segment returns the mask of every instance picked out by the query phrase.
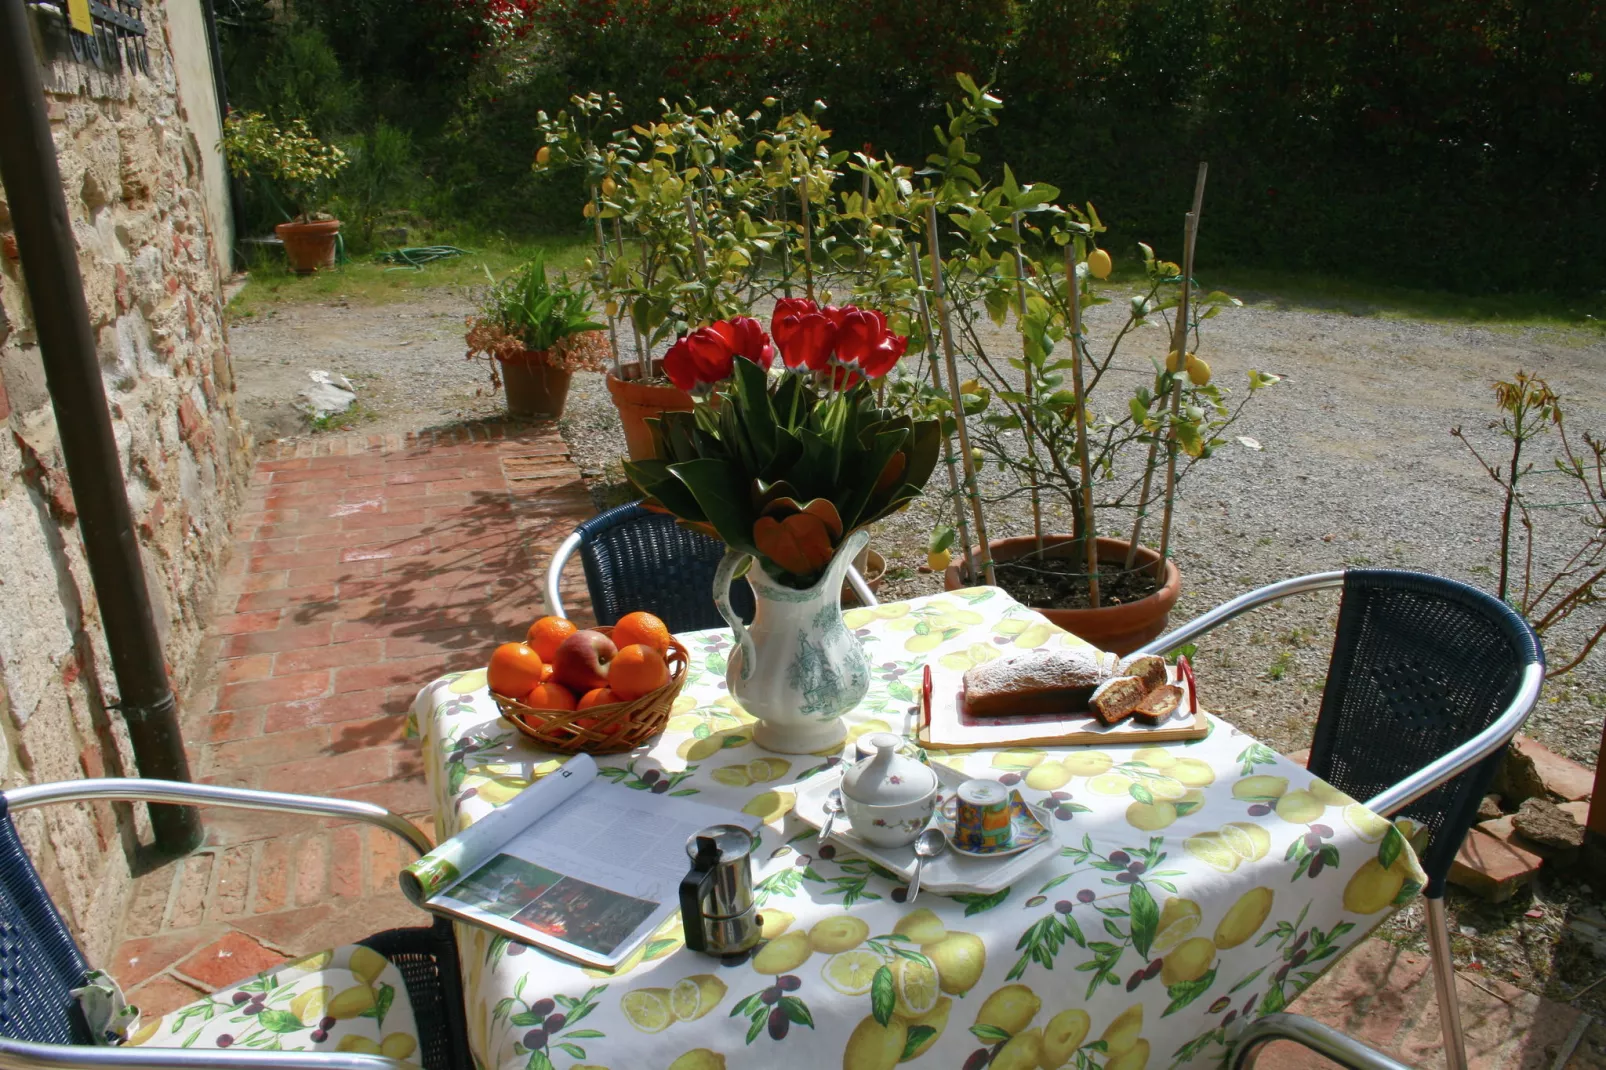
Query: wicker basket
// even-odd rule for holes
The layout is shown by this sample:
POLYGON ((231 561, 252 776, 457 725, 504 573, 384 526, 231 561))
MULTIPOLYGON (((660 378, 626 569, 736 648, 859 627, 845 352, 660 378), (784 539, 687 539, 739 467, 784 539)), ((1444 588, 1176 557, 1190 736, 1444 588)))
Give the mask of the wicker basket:
MULTIPOLYGON (((525 736, 545 749, 569 753, 609 754, 630 750, 660 733, 668 720, 672 706, 688 678, 689 654, 677 639, 671 638, 666 660, 671 676, 669 682, 659 689, 631 701, 595 706, 579 711, 537 710, 515 699, 492 692, 503 717, 525 736)), ((605 626, 593 629, 609 636, 613 628, 605 626)))

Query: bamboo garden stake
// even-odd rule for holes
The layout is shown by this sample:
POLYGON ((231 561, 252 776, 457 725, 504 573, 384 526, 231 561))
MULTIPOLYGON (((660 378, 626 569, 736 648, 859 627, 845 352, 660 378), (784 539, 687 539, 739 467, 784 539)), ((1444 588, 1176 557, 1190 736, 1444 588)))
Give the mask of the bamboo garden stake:
MULTIPOLYGON (((1023 329, 1023 373, 1026 421, 1026 443, 1028 455, 1028 469, 1031 483, 1030 494, 1035 542, 1034 550, 1040 560, 1044 549, 1040 491, 1038 484, 1038 459, 1036 449, 1036 430, 1032 410, 1034 388, 1032 362, 1024 347, 1026 336, 1023 329)), ((1027 311, 1027 289, 1024 256, 1020 239, 1020 213, 1016 212, 1011 220, 1015 237, 1014 255, 1017 277, 1018 321, 1023 327, 1027 311)), ((1083 478, 1086 482, 1085 443, 1082 450, 1084 466, 1083 478)), ((1076 388, 1077 396, 1082 396, 1079 382, 1076 388)), ((1097 606, 1096 597, 1093 604, 1097 606)))
POLYGON ((805 295, 808 300, 814 300, 811 221, 810 204, 808 185, 808 175, 806 169, 800 176, 799 192, 803 232, 803 241, 805 284, 805 295))
POLYGON ((955 422, 961 450, 961 459, 976 528, 976 534, 985 582, 989 586, 996 585, 996 581, 968 436, 948 311, 946 301, 935 201, 927 205, 927 237, 932 264, 932 300, 936 307, 949 381, 949 391, 954 407, 955 422))
POLYGON ((1070 317, 1069 336, 1072 348, 1072 375, 1076 414, 1078 464, 1080 472, 1085 556, 1089 588, 1089 606, 1096 610, 1101 604, 1098 568, 1097 535, 1095 520, 1087 430, 1086 409, 1082 369, 1082 339, 1079 282, 1074 241, 1065 245, 1065 261, 1068 305, 1070 317))
MULTIPOLYGON (((1178 382, 1172 387, 1171 418, 1167 439, 1167 474, 1158 559, 1155 566, 1155 581, 1163 584, 1169 549, 1169 539, 1174 507, 1178 445, 1175 426, 1180 406, 1181 386, 1178 382)), ((1190 212, 1186 216, 1182 290, 1178 310, 1179 332, 1182 348, 1178 349, 1179 359, 1178 375, 1186 375, 1186 353, 1189 294, 1194 242, 1196 238, 1198 219, 1196 213, 1190 212)))
MULTIPOLYGON (((929 306, 925 293, 925 284, 916 242, 910 242, 907 246, 912 276, 915 280, 919 314, 926 343, 926 350, 933 386, 939 394, 946 393, 939 364, 938 343, 933 330, 929 306)), ((958 459, 955 454, 951 435, 945 433, 943 437, 944 459, 948 474, 951 495, 954 503, 957 534, 960 543, 963 566, 967 574, 974 575, 968 528, 957 469, 958 459)))
MULTIPOLYGON (((591 188, 592 202, 595 207, 593 218, 598 254, 598 269, 604 280, 608 278, 610 261, 608 248, 601 222, 602 208, 600 190, 594 183, 591 188)), ((615 313, 609 311, 606 315, 608 323, 613 375, 620 379, 622 371, 619 352, 615 313)))
MULTIPOLYGON (((1136 511, 1136 515, 1125 561, 1125 569, 1129 571, 1133 569, 1149 502, 1154 474, 1158 466, 1158 452, 1160 437, 1158 433, 1151 439, 1136 511)), ((1202 202, 1208 167, 1207 162, 1201 161, 1197 174, 1194 194, 1192 217, 1197 220, 1202 210, 1202 202)), ((1180 315, 1173 327, 1172 350, 1178 353, 1185 367, 1186 343, 1186 319, 1180 315), (1180 333, 1177 324, 1183 325, 1180 333)), ((1183 275, 1181 301, 1186 302, 1192 278, 1186 266, 1183 275)), ((1191 265, 1191 247, 1186 226, 1185 228, 1184 263, 1191 265)), ((1165 412, 1167 396, 1158 397, 1160 411, 1165 412)), ((1180 394, 1180 387, 1173 380, 1171 395, 1180 394)), ((1171 410, 1174 416, 1177 407, 1174 403, 1171 410)))

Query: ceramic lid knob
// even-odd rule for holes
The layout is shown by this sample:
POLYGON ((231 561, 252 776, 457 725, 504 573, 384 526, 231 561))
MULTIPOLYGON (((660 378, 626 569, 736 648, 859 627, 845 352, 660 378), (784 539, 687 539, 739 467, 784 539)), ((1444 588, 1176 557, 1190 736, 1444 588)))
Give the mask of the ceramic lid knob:
POLYGON ((899 805, 924 799, 936 786, 937 777, 931 769, 914 758, 898 752, 903 740, 892 733, 878 733, 867 737, 867 742, 875 751, 870 757, 858 763, 844 775, 842 787, 844 794, 858 802, 870 805, 899 805))

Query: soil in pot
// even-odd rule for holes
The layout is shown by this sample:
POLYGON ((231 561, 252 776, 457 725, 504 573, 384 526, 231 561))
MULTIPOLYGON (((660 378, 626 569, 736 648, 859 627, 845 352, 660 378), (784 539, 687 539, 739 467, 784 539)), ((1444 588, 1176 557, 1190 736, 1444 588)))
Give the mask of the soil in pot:
MULTIPOLYGON (((1044 606, 1060 608, 1089 608, 1089 585, 1084 562, 1067 559, 1046 557, 1040 560, 993 562, 996 582, 1015 600, 1029 606, 1044 606)), ((1104 562, 1110 571, 1100 570, 1100 597, 1102 606, 1128 604, 1153 594, 1160 588, 1151 569, 1122 570, 1121 563, 1104 562)))

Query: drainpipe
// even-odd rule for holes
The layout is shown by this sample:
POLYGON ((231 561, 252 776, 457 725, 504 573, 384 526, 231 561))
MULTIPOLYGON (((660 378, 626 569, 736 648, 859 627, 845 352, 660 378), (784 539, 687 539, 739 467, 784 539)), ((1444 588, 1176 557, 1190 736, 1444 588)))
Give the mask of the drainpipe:
MULTIPOLYGON (((6 190, 61 445, 78 514, 78 523, 108 643, 120 698, 117 704, 127 724, 138 770, 146 778, 190 780, 173 695, 151 606, 104 389, 27 13, 23 0, 0 0, 0 175, 6 190)), ((182 853, 200 842, 201 826, 195 809, 153 804, 149 809, 157 847, 165 852, 182 853)))

